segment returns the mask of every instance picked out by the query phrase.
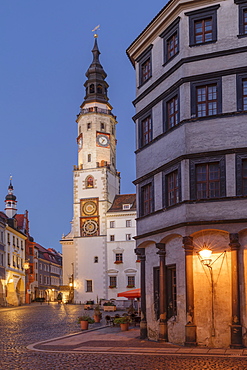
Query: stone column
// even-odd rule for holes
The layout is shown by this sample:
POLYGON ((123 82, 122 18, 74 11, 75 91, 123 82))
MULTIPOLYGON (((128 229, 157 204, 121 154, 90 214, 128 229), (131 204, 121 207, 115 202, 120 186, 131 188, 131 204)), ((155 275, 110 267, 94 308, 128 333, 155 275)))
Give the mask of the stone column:
POLYGON ((140 332, 140 339, 144 339, 147 338, 147 329, 146 310, 146 288, 145 269, 145 263, 146 259, 145 252, 145 248, 137 248, 136 247, 135 252, 140 260, 141 266, 141 313, 140 332))
POLYGON ((194 323, 194 297, 193 274, 193 252, 194 248, 193 243, 193 238, 189 236, 185 236, 183 239, 184 248, 185 252, 185 268, 186 290, 186 310, 187 322, 185 328, 185 346, 196 346, 196 326, 194 323))
POLYGON ((242 342, 242 329, 240 315, 240 300, 239 277, 239 252, 240 246, 238 233, 229 233, 230 241, 229 245, 231 249, 231 269, 232 277, 231 275, 232 281, 232 312, 231 335, 231 343, 230 348, 239 348, 243 347, 242 342))
POLYGON ((162 243, 156 243, 156 247, 160 250, 156 253, 159 255, 160 259, 159 281, 160 288, 159 295, 159 307, 160 313, 159 332, 159 339, 164 341, 168 341, 167 324, 167 302, 166 281, 166 263, 165 259, 166 253, 166 245, 162 243))

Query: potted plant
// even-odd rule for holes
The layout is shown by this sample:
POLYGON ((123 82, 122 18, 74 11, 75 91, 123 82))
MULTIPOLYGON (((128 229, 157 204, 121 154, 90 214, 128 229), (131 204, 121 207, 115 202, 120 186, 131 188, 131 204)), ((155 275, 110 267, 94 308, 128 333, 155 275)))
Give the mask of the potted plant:
POLYGON ((99 305, 95 305, 97 306, 94 308, 94 321, 97 323, 99 323, 102 317, 102 314, 101 314, 99 305))
POLYGON ((129 329, 129 325, 130 321, 129 317, 125 316, 117 318, 114 319, 114 324, 119 325, 120 325, 121 330, 123 331, 127 331, 129 329))
POLYGON ((86 315, 83 315, 78 317, 78 322, 81 326, 82 331, 83 330, 87 330, 88 328, 88 324, 90 324, 94 323, 94 318, 93 320, 90 316, 86 315))

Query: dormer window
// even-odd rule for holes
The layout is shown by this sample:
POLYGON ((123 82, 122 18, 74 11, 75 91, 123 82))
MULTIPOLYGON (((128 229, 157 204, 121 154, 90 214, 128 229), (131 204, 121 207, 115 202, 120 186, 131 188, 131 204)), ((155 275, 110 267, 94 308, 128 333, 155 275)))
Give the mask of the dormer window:
POLYGON ((127 210, 131 208, 131 204, 123 204, 123 210, 127 210))

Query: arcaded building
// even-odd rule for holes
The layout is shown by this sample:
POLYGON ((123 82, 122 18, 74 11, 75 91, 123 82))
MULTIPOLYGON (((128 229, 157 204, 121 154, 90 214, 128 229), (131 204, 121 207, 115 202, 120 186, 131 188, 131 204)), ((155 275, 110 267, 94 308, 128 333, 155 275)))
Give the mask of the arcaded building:
POLYGON ((247 345, 246 331, 247 323, 247 300, 246 293, 247 271, 247 147, 246 139, 247 119, 247 0, 204 1, 170 0, 128 48, 127 53, 136 71, 136 97, 134 101, 136 112, 134 119, 136 126, 136 149, 137 227, 137 252, 140 256, 141 264, 142 315, 141 336, 156 340, 160 339, 187 345, 202 345, 214 347, 239 347, 247 345), (206 249, 211 256, 202 256, 198 253, 206 249))

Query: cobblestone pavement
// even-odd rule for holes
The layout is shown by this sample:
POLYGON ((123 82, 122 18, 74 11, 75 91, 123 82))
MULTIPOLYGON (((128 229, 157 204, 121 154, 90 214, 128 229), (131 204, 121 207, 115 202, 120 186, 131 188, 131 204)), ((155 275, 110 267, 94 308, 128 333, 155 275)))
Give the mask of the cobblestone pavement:
POLYGON ((0 336, 1 340, 0 349, 0 370, 25 370, 63 370, 67 369, 84 370, 99 370, 103 369, 112 370, 181 370, 202 370, 206 369, 213 370, 247 370, 247 358, 243 357, 224 357, 188 356, 158 355, 153 356, 149 354, 135 355, 90 353, 86 354, 72 353, 65 353, 37 352, 27 350, 26 346, 39 341, 43 341, 57 337, 78 332, 78 325, 76 319, 83 311, 81 306, 52 304, 48 305, 44 304, 43 305, 27 306, 11 309, 0 309, 0 336))

